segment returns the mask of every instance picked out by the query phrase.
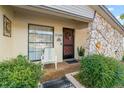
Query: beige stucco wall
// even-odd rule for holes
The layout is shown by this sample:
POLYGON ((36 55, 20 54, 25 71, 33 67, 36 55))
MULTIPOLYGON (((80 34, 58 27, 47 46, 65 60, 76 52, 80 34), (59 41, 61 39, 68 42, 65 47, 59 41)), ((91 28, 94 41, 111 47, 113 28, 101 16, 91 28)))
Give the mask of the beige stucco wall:
MULTIPOLYGON (((78 46, 82 46, 86 49, 88 43, 87 42, 87 38, 88 40, 90 30, 88 28, 88 23, 77 23, 76 27, 75 36, 75 58, 78 58, 77 48, 78 46)), ((86 50, 85 50, 85 54, 86 56, 88 51, 86 50)))
POLYGON ((60 62, 63 61, 63 45, 62 47, 63 40, 62 40, 63 38, 62 33, 63 35, 63 27, 71 28, 75 29, 75 58, 78 58, 77 53, 77 46, 82 46, 80 45, 84 46, 86 42, 86 40, 88 36, 88 28, 87 30, 88 24, 84 23, 79 23, 81 22, 74 21, 67 19, 55 17, 47 15, 38 15, 34 13, 34 14, 30 12, 28 13, 27 11, 23 12, 25 11, 21 12, 15 12, 14 28, 13 33, 13 57, 15 57, 19 54, 29 55, 28 54, 28 25, 29 23, 41 25, 52 26, 54 27, 54 47, 56 51, 58 57, 58 61, 60 62), (58 43, 57 38, 60 37, 62 41, 60 43, 59 41, 58 43))
POLYGON ((14 19, 13 11, 10 7, 6 6, 0 6, 0 59, 8 59, 6 58, 12 57, 13 47, 12 49, 13 45, 12 38, 3 36, 3 15, 6 15, 12 22, 12 32, 13 30, 13 20, 14 22, 13 17, 14 19))

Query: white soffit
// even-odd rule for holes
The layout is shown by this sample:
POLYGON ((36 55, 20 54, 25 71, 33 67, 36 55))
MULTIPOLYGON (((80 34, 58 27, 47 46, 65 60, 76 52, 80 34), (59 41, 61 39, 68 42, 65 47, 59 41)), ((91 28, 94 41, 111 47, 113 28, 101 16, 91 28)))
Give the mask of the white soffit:
POLYGON ((30 10, 40 12, 38 13, 43 13, 51 15, 53 15, 66 18, 76 20, 78 21, 89 22, 93 20, 94 12, 93 13, 92 17, 88 17, 75 14, 70 12, 62 11, 59 10, 54 8, 42 5, 28 5, 30 6, 26 5, 28 6, 24 5, 18 6, 19 5, 15 5, 13 6, 17 7, 30 10))

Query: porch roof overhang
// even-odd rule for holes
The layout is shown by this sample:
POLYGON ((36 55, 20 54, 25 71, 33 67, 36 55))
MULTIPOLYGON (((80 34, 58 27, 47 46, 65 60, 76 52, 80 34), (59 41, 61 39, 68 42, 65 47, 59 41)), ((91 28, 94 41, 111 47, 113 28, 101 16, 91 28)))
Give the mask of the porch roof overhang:
POLYGON ((62 17, 75 20, 80 21, 86 22, 90 22, 93 20, 94 14, 94 10, 93 12, 91 16, 92 17, 88 17, 84 15, 85 16, 81 15, 80 15, 73 13, 61 10, 54 8, 44 5, 25 5, 17 6, 19 5, 14 5, 12 6, 24 9, 27 9, 33 11, 40 12, 38 13, 43 13, 55 16, 62 17))
POLYGON ((90 7, 96 11, 98 13, 104 18, 105 18, 107 22, 111 24, 111 26, 112 26, 116 29, 124 36, 124 27, 113 15, 104 5, 91 5, 90 7))

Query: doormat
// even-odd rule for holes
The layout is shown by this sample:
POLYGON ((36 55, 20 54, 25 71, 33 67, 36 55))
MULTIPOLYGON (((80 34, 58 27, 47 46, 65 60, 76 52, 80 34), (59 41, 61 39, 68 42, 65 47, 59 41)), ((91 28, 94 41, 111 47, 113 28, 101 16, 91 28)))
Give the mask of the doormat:
POLYGON ((65 62, 69 64, 78 63, 78 61, 74 59, 75 60, 69 60, 65 62))

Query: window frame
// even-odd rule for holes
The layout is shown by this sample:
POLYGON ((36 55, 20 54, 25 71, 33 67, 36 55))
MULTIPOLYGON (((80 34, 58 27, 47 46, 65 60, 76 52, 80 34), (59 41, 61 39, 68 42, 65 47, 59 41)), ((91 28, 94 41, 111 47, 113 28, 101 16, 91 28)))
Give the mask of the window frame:
MULTIPOLYGON (((29 42, 30 44, 29 40, 29 36, 30 32, 29 34, 30 29, 29 29, 31 25, 34 26, 49 27, 52 28, 52 34, 53 32, 52 39, 53 37, 52 41, 53 40, 51 43, 53 44, 53 49, 54 47, 54 27, 53 26, 49 26, 36 24, 29 23, 28 26, 28 59, 33 62, 36 61, 41 61, 39 60, 30 60, 29 57, 29 52, 30 54, 29 47, 29 42)), ((39 42, 37 43, 41 43, 43 42, 39 42)), ((33 42, 36 43, 38 42, 33 42)), ((44 42, 47 43, 49 42, 44 42)))

